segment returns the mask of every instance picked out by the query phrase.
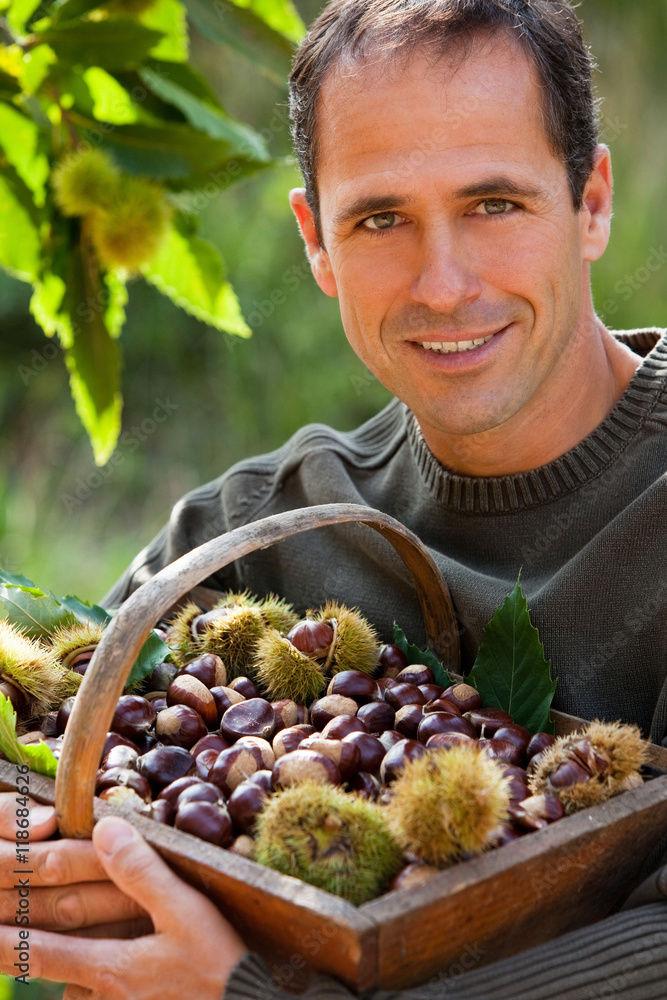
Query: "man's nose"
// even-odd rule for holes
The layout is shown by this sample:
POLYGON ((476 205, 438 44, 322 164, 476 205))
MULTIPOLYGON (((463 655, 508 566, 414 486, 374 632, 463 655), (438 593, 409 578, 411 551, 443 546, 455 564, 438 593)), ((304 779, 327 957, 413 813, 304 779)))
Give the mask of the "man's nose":
POLYGON ((445 226, 425 233, 421 242, 416 271, 411 290, 413 299, 437 312, 449 313, 473 301, 482 293, 482 282, 477 272, 474 259, 467 250, 462 240, 458 240, 445 226))

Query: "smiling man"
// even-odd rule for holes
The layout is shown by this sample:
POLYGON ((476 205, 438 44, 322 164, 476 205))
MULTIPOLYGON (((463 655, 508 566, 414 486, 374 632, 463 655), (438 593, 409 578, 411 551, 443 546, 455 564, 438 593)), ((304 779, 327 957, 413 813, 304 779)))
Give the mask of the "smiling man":
MULTIPOLYGON (((319 425, 304 428, 278 452, 242 463, 179 503, 167 528, 145 549, 106 600, 115 607, 152 574, 190 548, 243 523, 286 509, 335 500, 368 504, 397 517, 423 538, 450 586, 461 625, 464 668, 472 663, 483 628, 519 573, 558 681, 557 706, 578 715, 635 721, 654 741, 664 740, 667 728, 667 476, 667 338, 661 330, 610 334, 593 311, 589 268, 607 246, 611 213, 611 170, 608 149, 598 144, 590 61, 572 7, 558 0, 334 0, 317 19, 297 54, 291 81, 295 141, 306 186, 290 196, 316 280, 326 294, 337 296, 350 346, 397 399, 369 423, 347 435, 319 425)), ((56 827, 49 809, 34 813, 31 835, 31 974, 75 983, 66 996, 142 1000, 221 999, 251 1000, 284 998, 211 903, 177 879, 122 820, 106 820, 95 829, 94 844, 44 840, 56 827), (110 939, 150 931, 149 914, 154 932, 127 942, 110 939)), ((654 902, 485 969, 429 985, 400 997, 464 1000, 589 1000, 610 994, 623 1000, 663 998, 667 971, 667 903, 654 902)), ((361 607, 389 640, 394 618, 417 640, 424 638, 419 609, 404 569, 382 542, 356 526, 299 536, 227 568, 208 582, 215 587, 279 592, 302 609, 333 597, 361 607)), ((11 924, 14 910, 13 796, 0 796, 1 920, 11 924)), ((16 928, 0 928, 0 969, 12 975, 16 928)), ((323 1000, 348 995, 333 981, 318 980, 308 995, 323 1000)))

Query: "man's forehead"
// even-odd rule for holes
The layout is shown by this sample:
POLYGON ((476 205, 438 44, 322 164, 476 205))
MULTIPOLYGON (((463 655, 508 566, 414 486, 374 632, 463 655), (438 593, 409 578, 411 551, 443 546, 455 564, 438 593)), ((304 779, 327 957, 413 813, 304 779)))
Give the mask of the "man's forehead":
MULTIPOLYGON (((498 35, 482 39, 462 54, 460 50, 435 59, 432 52, 415 52, 407 58, 384 60, 379 56, 354 63, 345 63, 330 71, 324 82, 318 108, 318 176, 321 195, 329 179, 336 185, 359 174, 402 173, 404 177, 433 160, 464 164, 499 154, 521 162, 537 141, 549 149, 543 122, 540 84, 533 63, 518 44, 498 35)), ((460 187, 464 179, 453 182, 460 187)))

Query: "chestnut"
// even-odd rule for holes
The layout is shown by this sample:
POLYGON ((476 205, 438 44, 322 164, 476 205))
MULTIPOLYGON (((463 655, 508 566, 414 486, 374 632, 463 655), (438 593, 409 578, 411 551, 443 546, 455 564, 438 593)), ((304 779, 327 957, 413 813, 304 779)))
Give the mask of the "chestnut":
POLYGON ((468 720, 462 717, 442 712, 436 712, 423 715, 417 730, 417 739, 421 742, 426 744, 429 738, 437 734, 450 733, 458 733, 474 739, 476 735, 474 727, 468 720))
POLYGON ((178 675, 171 683, 166 693, 167 705, 171 707, 178 705, 185 705, 196 712, 203 720, 207 728, 213 728, 218 723, 218 714, 216 702, 212 693, 198 678, 192 675, 183 673, 178 675))
POLYGON ((211 783, 202 781, 194 784, 183 790, 178 796, 176 800, 176 809, 178 810, 184 805, 190 802, 197 801, 204 801, 216 803, 220 802, 224 803, 220 789, 215 785, 211 783))
POLYGON ((328 757, 338 768, 342 780, 345 781, 360 769, 360 751, 353 743, 345 742, 339 739, 325 738, 323 733, 308 738, 301 745, 300 750, 310 750, 328 757))
POLYGON ((370 702, 383 700, 383 692, 375 680, 367 674, 357 670, 346 670, 335 674, 330 681, 327 691, 327 695, 339 695, 353 699, 359 706, 370 702))
POLYGON ((522 757, 525 756, 527 748, 531 740, 531 733, 524 727, 513 723, 499 728, 494 735, 494 739, 504 739, 513 743, 521 751, 522 757))
POLYGON ((423 885, 430 881, 441 870, 436 867, 428 865, 420 861, 416 861, 409 864, 400 871, 394 878, 389 887, 388 891, 392 891, 404 889, 414 889, 423 885))
POLYGON ((58 713, 56 710, 45 714, 40 720, 40 729, 45 736, 55 736, 60 735, 57 731, 56 721, 58 713))
POLYGON ((355 715, 358 709, 358 705, 353 699, 337 695, 327 695, 313 702, 310 707, 310 718, 313 726, 317 729, 321 731, 331 719, 337 716, 344 715, 350 716, 355 715))
POLYGON ((198 754, 195 760, 196 772, 197 777, 204 781, 208 781, 208 776, 212 767, 221 751, 214 748, 210 748, 204 750, 198 754))
POLYGON ((204 783, 193 775, 178 778, 166 785, 159 793, 156 800, 165 800, 175 807, 179 797, 184 791, 191 787, 202 785, 204 783))
POLYGON ((425 746, 415 740, 404 739, 387 751, 381 766, 381 780, 383 784, 388 785, 394 781, 409 761, 417 759, 427 752, 425 746))
POLYGON ((327 657, 335 638, 334 630, 331 625, 308 618, 297 623, 287 634, 287 638, 292 645, 304 654, 314 659, 323 659, 327 657))
POLYGON ((255 736, 267 740, 271 738, 275 725, 275 715, 270 703, 262 698, 250 698, 228 708, 225 712, 220 722, 220 733, 232 743, 243 736, 255 736))
POLYGON ((379 741, 385 749, 386 752, 405 738, 402 734, 395 730, 387 730, 378 736, 379 741))
POLYGON ((405 654, 399 646, 395 644, 385 644, 380 647, 379 654, 379 662, 380 672, 387 677, 395 677, 407 664, 407 658, 405 654))
POLYGON ((108 732, 105 741, 102 752, 101 761, 105 758, 113 747, 123 745, 138 750, 136 743, 114 732, 108 732))
POLYGON ((276 758, 297 749, 300 744, 304 740, 310 735, 317 732, 313 727, 308 727, 294 726, 280 731, 274 738, 272 744, 272 748, 276 758), (309 728, 311 732, 307 732, 309 728))
POLYGON ((217 785, 228 798, 232 791, 244 780, 258 770, 262 769, 261 758, 253 748, 233 746, 221 752, 209 772, 207 780, 217 785))
POLYGON ((263 788, 268 792, 273 791, 272 776, 272 770, 260 770, 251 775, 247 780, 248 781, 258 785, 263 788))
POLYGON ((190 774, 195 768, 194 758, 183 748, 175 746, 160 746, 153 749, 138 758, 136 762, 136 770, 147 778, 155 794, 176 779, 190 774))
POLYGON ((357 767, 358 770, 374 774, 379 772, 381 764, 385 756, 386 751, 379 739, 372 735, 365 733, 352 733, 344 737, 342 741, 343 745, 347 744, 354 745, 359 752, 359 761, 357 767))
POLYGON ((474 741, 473 738, 462 733, 454 732, 438 733, 432 736, 427 741, 425 746, 429 749, 450 749, 463 743, 470 743, 474 741))
POLYGON ((367 728, 363 721, 354 716, 349 716, 341 715, 330 720, 326 725, 322 731, 322 736, 329 739, 340 740, 351 733, 355 732, 368 733, 367 728))
POLYGON ((531 738, 526 749, 526 758, 529 760, 539 753, 542 753, 552 745, 555 741, 555 736, 544 732, 536 732, 531 738))
POLYGON ((395 678, 383 676, 378 678, 377 677, 377 682, 382 691, 384 697, 384 692, 389 688, 396 686, 396 682, 395 678))
POLYGON ((95 794, 99 795, 106 790, 116 786, 122 786, 129 787, 146 802, 150 802, 152 797, 150 784, 146 778, 133 769, 120 767, 115 767, 98 773, 95 786, 95 794))
POLYGON ((446 689, 443 693, 443 697, 450 699, 462 714, 482 707, 482 698, 478 691, 470 685, 464 682, 459 682, 446 689))
POLYGON ((238 746, 242 746, 253 749, 259 753, 261 760, 261 766, 266 769, 271 770, 275 764, 276 756, 270 743, 266 740, 259 737, 251 736, 244 736, 233 745, 238 746))
POLYGON ((425 665, 421 664, 410 664, 401 670, 395 678, 400 683, 410 683, 416 686, 434 684, 435 678, 432 670, 425 665))
POLYGON ((243 834, 236 837, 232 844, 228 848, 229 852, 248 859, 253 859, 255 847, 255 842, 251 836, 243 834))
POLYGON ((235 829, 241 833, 248 833, 253 830, 257 816, 262 809, 270 792, 258 784, 250 780, 242 781, 234 790, 227 803, 227 808, 235 829))
POLYGON ((122 695, 118 700, 110 728, 115 732, 130 740, 134 740, 149 730, 156 720, 156 712, 152 704, 142 697, 135 695, 122 695))
POLYGON ((461 717, 461 713, 457 706, 451 701, 444 697, 442 697, 426 703, 423 708, 425 715, 434 712, 445 712, 451 715, 461 717))
POLYGON ((177 704, 163 710, 157 715, 155 732, 157 737, 163 744, 183 747, 187 749, 192 747, 206 735, 206 725, 200 715, 192 708, 184 704, 177 704))
POLYGON ((194 618, 191 624, 191 631, 192 635, 195 640, 200 636, 204 635, 210 623, 222 619, 229 617, 232 613, 231 607, 224 607, 222 608, 215 608, 199 615, 194 618))
POLYGON ((377 801, 381 788, 378 778, 373 774, 364 771, 360 771, 347 782, 348 789, 361 795, 362 797, 371 801, 377 801))
POLYGON ((369 733, 380 733, 393 728, 396 714, 391 705, 384 701, 373 701, 359 708, 356 718, 363 722, 366 728, 369 733))
POLYGON ((174 808, 171 803, 166 800, 157 799, 151 803, 150 812, 150 818, 167 825, 172 825, 175 812, 174 808))
POLYGON ((555 796, 547 794, 530 796, 518 803, 512 803, 509 810, 510 816, 513 823, 520 828, 527 830, 539 830, 563 817, 565 811, 559 799, 555 796))
POLYGON ((225 712, 228 708, 245 700, 243 695, 239 692, 224 686, 215 686, 209 690, 215 701, 217 714, 217 721, 219 722, 225 712))
POLYGON ((464 711, 464 717, 468 718, 474 725, 478 736, 485 738, 493 737, 498 729, 505 725, 514 723, 511 715, 502 709, 496 707, 480 708, 464 711))
POLYGON ((75 696, 71 696, 64 700, 57 713, 55 723, 55 731, 54 735, 58 736, 63 734, 64 732, 75 701, 75 696))
POLYGON ((427 703, 441 697, 444 689, 435 683, 430 684, 418 685, 427 703))
POLYGON ((549 782, 552 787, 557 788, 565 788, 579 783, 588 781, 591 776, 591 772, 580 763, 573 759, 566 759, 549 774, 549 782))
POLYGON ((144 733, 146 734, 139 735, 134 739, 139 753, 141 755, 154 748, 158 743, 156 736, 152 733, 144 733))
POLYGON ((232 680, 228 685, 231 690, 237 691, 247 699, 253 699, 260 698, 261 696, 259 691, 255 684, 246 676, 239 676, 232 680))
POLYGON ((131 747, 120 745, 111 749, 102 762, 101 769, 106 771, 114 767, 129 768, 133 768, 139 755, 138 751, 131 747))
POLYGON ((275 721, 275 732, 294 726, 299 720, 299 707, 295 702, 290 699, 283 699, 270 704, 274 711, 275 721))
POLYGON ((507 740, 498 739, 494 738, 482 738, 478 740, 478 747, 489 757, 493 759, 503 761, 511 764, 520 765, 523 758, 523 753, 512 743, 507 740))
POLYGON ((394 728, 405 737, 411 739, 415 739, 420 725, 424 717, 421 705, 407 704, 396 712, 394 728))
POLYGON ((341 776, 337 767, 328 757, 313 751, 298 749, 277 759, 272 774, 272 780, 275 788, 284 788, 310 780, 337 785, 341 784, 341 776))
POLYGON ((230 746, 230 743, 218 733, 207 733, 189 750, 195 759, 205 750, 214 749, 219 753, 230 746))
POLYGON ((234 839, 232 822, 228 812, 225 808, 213 803, 204 801, 189 802, 178 809, 174 821, 174 827, 183 832, 188 833, 221 847, 228 847, 234 839))
POLYGON ((224 686, 227 682, 227 674, 225 666, 221 658, 214 654, 206 653, 197 657, 185 665, 181 673, 193 676, 206 686, 209 689, 216 686, 224 686))
POLYGON ((174 664, 167 662, 163 662, 156 665, 147 680, 149 686, 152 691, 158 691, 165 693, 169 685, 174 678, 181 670, 174 664))
POLYGON ((21 687, 6 678, 0 679, 0 694, 4 695, 10 702, 15 712, 18 714, 28 701, 28 697, 21 687))
POLYGON ((426 702, 423 694, 416 685, 402 681, 391 688, 385 689, 385 701, 389 704, 397 711, 407 705, 422 705, 426 702))

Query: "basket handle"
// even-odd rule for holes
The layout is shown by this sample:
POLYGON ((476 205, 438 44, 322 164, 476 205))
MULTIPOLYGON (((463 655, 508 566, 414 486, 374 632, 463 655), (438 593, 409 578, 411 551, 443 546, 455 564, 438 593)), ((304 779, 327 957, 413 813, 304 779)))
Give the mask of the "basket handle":
POLYGON ((445 667, 457 670, 459 666, 459 631, 449 591, 435 563, 416 535, 388 515, 362 505, 341 503, 314 506, 280 513, 242 526, 198 546, 165 567, 135 591, 121 607, 108 625, 87 669, 70 716, 57 771, 55 790, 58 825, 63 836, 90 838, 94 824, 93 811, 95 779, 104 742, 117 703, 138 653, 154 625, 174 604, 200 582, 239 558, 292 536, 315 528, 349 522, 364 523, 388 539, 412 574, 422 611, 429 645, 443 660, 445 667))

